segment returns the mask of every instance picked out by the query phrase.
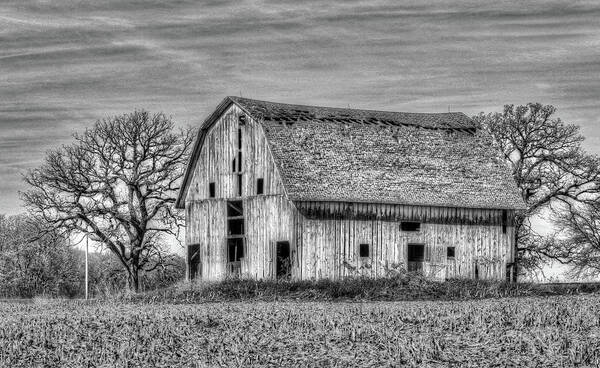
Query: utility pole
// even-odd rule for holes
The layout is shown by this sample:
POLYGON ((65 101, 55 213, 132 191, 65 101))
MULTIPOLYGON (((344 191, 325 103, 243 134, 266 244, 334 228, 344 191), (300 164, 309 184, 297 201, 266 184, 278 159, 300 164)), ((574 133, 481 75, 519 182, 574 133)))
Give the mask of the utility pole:
POLYGON ((88 285, 89 281, 88 276, 88 252, 89 242, 89 238, 86 234, 86 240, 85 259, 85 298, 87 301, 88 297, 88 285))

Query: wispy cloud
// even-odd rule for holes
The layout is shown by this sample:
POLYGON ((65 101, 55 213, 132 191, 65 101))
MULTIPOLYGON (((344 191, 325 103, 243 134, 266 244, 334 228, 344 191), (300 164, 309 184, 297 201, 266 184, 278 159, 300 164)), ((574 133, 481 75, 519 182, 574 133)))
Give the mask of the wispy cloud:
POLYGON ((583 125, 590 150, 600 153, 600 108, 596 102, 600 93, 600 4, 594 1, 540 1, 527 2, 499 0, 487 5, 477 1, 383 1, 303 2, 292 0, 235 1, 83 0, 6 0, 0 6, 0 212, 17 212, 20 206, 15 192, 22 187, 19 172, 39 165, 46 149, 69 141, 71 134, 104 117, 143 107, 172 115, 180 124, 198 124, 225 94, 234 94, 285 102, 411 111, 463 111, 468 114, 499 110, 503 104, 536 101, 556 105, 563 120, 583 125))

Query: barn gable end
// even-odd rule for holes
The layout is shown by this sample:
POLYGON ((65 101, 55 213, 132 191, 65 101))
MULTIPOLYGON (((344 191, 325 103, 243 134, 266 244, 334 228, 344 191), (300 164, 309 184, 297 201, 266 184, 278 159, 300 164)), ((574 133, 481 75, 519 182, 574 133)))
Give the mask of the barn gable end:
POLYGON ((199 149, 199 154, 194 166, 188 168, 192 174, 185 201, 192 201, 202 200, 210 198, 210 183, 214 183, 214 198, 229 198, 256 195, 258 179, 262 179, 263 195, 285 194, 285 190, 269 149, 262 126, 248 116, 243 124, 239 122, 239 117, 246 114, 236 105, 232 104, 213 122, 207 127, 202 139, 203 143, 199 149), (238 177, 242 174, 242 196, 238 195, 238 177))

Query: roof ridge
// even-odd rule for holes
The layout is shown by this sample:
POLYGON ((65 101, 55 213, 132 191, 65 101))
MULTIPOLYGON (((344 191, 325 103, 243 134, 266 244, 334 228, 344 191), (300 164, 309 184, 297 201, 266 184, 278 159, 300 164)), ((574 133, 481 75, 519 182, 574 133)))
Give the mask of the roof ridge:
POLYGON ((470 119, 465 113, 461 111, 451 112, 415 112, 401 111, 383 110, 365 109, 361 108, 339 107, 316 105, 293 104, 281 102, 277 102, 264 100, 254 99, 230 95, 226 97, 230 99, 234 102, 237 102, 237 100, 241 100, 249 102, 264 103, 279 105, 283 105, 291 107, 317 108, 320 109, 343 110, 361 111, 363 112, 374 113, 395 114, 399 113, 404 114, 427 115, 461 115, 470 119))

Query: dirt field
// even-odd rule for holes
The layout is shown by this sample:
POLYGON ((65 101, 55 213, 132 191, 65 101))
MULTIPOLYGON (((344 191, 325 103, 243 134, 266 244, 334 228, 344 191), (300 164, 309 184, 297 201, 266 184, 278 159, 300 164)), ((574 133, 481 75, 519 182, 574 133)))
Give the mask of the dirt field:
POLYGON ((32 304, 0 303, 0 365, 8 367, 59 366, 63 367, 100 366, 140 367, 269 366, 295 367, 310 366, 474 366, 597 366, 600 362, 600 296, 560 296, 545 298, 514 298, 451 302, 395 302, 329 303, 307 302, 211 303, 195 305, 149 304, 125 304, 105 302, 43 301, 32 304))

